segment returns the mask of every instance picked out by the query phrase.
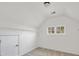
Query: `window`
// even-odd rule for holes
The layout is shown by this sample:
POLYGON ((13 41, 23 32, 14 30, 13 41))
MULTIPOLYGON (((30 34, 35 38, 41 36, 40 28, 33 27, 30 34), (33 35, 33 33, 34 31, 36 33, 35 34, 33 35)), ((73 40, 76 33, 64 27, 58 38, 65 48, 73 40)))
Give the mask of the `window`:
POLYGON ((60 26, 56 28, 56 33, 64 33, 64 26, 60 26))
POLYGON ((64 33, 64 26, 59 26, 55 27, 48 27, 48 34, 60 34, 64 33))
POLYGON ((48 33, 51 34, 55 33, 54 27, 48 27, 48 33))

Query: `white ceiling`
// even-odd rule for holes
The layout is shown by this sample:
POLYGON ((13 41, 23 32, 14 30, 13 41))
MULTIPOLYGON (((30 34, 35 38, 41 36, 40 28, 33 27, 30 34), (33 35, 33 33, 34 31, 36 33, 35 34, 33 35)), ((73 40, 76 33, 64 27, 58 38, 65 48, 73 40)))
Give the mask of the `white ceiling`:
POLYGON ((79 3, 77 2, 72 3, 64 2, 57 2, 53 3, 52 1, 52 5, 51 3, 50 7, 46 7, 48 8, 44 7, 43 2, 14 2, 6 3, 0 2, 0 24, 4 25, 4 26, 8 24, 9 25, 16 25, 14 26, 19 25, 20 26, 21 24, 21 28, 23 26, 33 28, 37 28, 46 18, 47 17, 51 16, 51 13, 54 9, 56 12, 55 16, 56 15, 63 15, 64 14, 68 16, 78 20, 79 18, 79 3))

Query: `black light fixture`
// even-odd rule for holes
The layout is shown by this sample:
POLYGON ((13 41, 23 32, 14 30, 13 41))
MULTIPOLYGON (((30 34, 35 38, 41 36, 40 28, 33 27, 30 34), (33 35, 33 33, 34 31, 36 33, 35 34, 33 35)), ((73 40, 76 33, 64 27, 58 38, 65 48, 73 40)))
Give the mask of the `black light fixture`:
MULTIPOLYGON (((43 2, 44 6, 48 8, 48 6, 49 8, 52 3, 50 2, 44 2, 44 4, 43 2)), ((56 14, 56 11, 51 9, 53 8, 52 7, 48 9, 52 12, 49 12, 52 14, 56 14)))
POLYGON ((43 3, 45 7, 51 6, 49 5, 52 3, 49 2, 45 2, 43 3))

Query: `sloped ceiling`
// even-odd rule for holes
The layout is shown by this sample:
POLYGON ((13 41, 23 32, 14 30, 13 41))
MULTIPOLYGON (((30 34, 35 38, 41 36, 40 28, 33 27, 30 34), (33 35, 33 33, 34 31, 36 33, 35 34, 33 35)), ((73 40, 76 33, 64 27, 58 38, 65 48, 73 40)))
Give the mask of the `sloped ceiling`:
POLYGON ((8 28, 9 26, 12 27, 12 26, 16 27, 17 25, 17 28, 21 26, 21 29, 23 25, 24 27, 28 28, 26 27, 31 28, 37 28, 45 19, 45 18, 50 16, 50 15, 54 16, 50 13, 54 10, 56 11, 56 14, 54 15, 61 15, 65 14, 71 17, 74 17, 75 19, 79 19, 79 3, 74 2, 76 3, 70 3, 66 2, 68 3, 62 2, 64 3, 61 2, 57 3, 59 2, 52 3, 52 5, 51 6, 47 8, 48 7, 44 7, 43 2, 9 2, 11 3, 7 2, 8 3, 4 2, 5 3, 1 2, 0 3, 0 27, 3 27, 3 24, 5 28, 7 24, 8 28))

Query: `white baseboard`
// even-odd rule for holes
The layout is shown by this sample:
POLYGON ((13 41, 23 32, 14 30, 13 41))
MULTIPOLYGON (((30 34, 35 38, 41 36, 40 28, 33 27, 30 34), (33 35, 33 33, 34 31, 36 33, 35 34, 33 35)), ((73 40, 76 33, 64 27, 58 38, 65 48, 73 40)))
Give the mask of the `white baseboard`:
POLYGON ((76 55, 79 55, 79 52, 70 51, 61 49, 50 48, 48 47, 38 46, 41 48, 43 48, 53 50, 64 52, 69 53, 76 55))
POLYGON ((35 47, 31 49, 24 53, 23 53, 20 55, 18 56, 23 56, 24 55, 37 48, 39 47, 35 47))

